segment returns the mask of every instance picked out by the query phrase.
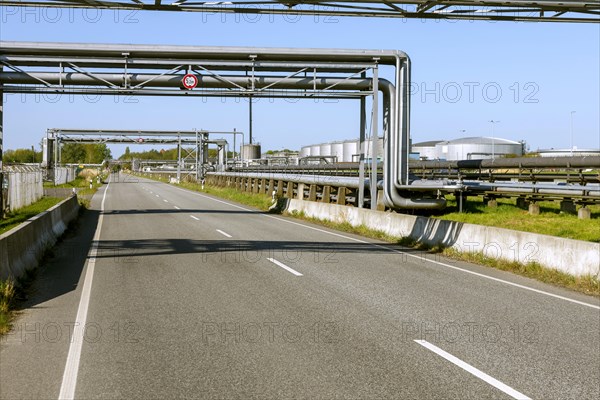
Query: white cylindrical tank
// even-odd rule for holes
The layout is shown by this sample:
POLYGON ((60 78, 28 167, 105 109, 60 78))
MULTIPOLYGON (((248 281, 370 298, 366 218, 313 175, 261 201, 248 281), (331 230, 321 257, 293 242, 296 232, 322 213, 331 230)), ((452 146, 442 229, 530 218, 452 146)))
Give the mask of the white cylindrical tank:
POLYGON ((260 159, 261 157, 261 148, 260 144, 245 144, 244 146, 243 144, 241 151, 241 155, 243 160, 251 160, 260 159))
POLYGON ((340 162, 344 162, 344 149, 343 142, 332 142, 330 151, 332 156, 336 156, 339 163, 340 162))
POLYGON ((319 155, 322 156, 331 156, 331 144, 329 143, 322 143, 324 144, 320 144, 320 151, 319 155))
POLYGON ((419 158, 423 160, 435 160, 439 158, 436 149, 436 145, 442 141, 439 140, 435 140, 433 141, 421 142, 413 144, 411 148, 411 153, 419 153, 419 158))
POLYGON ((351 140, 347 141, 343 141, 343 162, 347 162, 358 161, 358 156, 359 152, 358 145, 358 140, 351 140))
POLYGON ((310 155, 314 157, 315 156, 320 156, 320 145, 318 144, 316 145, 311 145, 310 148, 311 148, 310 153, 311 153, 310 155))
POLYGON ((521 156, 523 145, 519 142, 509 140, 500 138, 482 137, 468 137, 454 140, 447 142, 447 151, 446 160, 472 160, 498 158, 504 157, 508 155, 515 156, 521 156))
POLYGON ((299 156, 300 158, 304 157, 311 156, 311 146, 304 146, 303 148, 302 146, 299 156))

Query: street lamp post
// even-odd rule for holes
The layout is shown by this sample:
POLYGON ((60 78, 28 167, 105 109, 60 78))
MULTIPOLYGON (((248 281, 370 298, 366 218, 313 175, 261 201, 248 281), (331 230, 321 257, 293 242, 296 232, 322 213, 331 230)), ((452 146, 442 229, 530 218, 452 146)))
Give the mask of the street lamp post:
POLYGON ((573 115, 577 112, 575 111, 571 111, 570 114, 570 150, 571 158, 573 155, 573 115))
POLYGON ((495 138, 494 140, 495 131, 494 127, 496 123, 497 123, 501 122, 497 120, 490 120, 489 122, 491 123, 492 129, 492 158, 494 161, 495 157, 495 138))

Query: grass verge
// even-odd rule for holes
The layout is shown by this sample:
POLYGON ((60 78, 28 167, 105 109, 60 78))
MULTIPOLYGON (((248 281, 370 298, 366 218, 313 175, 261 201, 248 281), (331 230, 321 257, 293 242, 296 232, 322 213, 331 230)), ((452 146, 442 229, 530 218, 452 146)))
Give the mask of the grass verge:
POLYGON ((11 326, 11 322, 14 316, 11 307, 13 303, 15 296, 16 291, 14 281, 10 280, 0 280, 0 336, 6 333, 10 330, 11 326))
POLYGON ((54 185, 51 183, 45 183, 44 186, 51 188, 74 188, 77 193, 78 200, 81 206, 85 208, 89 208, 91 199, 98 189, 98 188, 102 186, 104 181, 107 179, 107 174, 102 174, 99 183, 95 177, 97 176, 92 177, 91 182, 89 177, 84 175, 80 175, 72 181, 61 185, 54 185))
POLYGON ((435 218, 467 223, 504 228, 548 235, 565 238, 600 243, 600 205, 588 206, 592 213, 592 218, 587 220, 578 219, 577 215, 561 213, 559 202, 539 202, 540 208, 540 215, 530 215, 527 210, 517 208, 515 199, 497 199, 498 207, 489 207, 480 199, 470 198, 466 204, 463 212, 459 213, 454 197, 449 195, 447 212, 435 218))
POLYGON ((65 199, 54 197, 44 197, 38 201, 20 209, 10 212, 5 219, 0 220, 0 234, 4 233, 31 218, 47 210, 65 199))

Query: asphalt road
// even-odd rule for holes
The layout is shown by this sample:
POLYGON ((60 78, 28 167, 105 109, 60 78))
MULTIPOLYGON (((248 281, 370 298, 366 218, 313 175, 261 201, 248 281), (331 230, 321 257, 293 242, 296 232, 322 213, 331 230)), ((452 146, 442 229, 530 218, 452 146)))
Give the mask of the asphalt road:
POLYGON ((98 192, 77 231, 65 239, 41 270, 13 332, 0 341, 0 398, 49 399, 64 396, 84 399, 245 398, 299 398, 322 399, 351 398, 451 399, 514 398, 557 399, 600 399, 600 301, 506 273, 396 247, 289 218, 261 213, 242 206, 154 181, 113 174, 111 184, 98 192))

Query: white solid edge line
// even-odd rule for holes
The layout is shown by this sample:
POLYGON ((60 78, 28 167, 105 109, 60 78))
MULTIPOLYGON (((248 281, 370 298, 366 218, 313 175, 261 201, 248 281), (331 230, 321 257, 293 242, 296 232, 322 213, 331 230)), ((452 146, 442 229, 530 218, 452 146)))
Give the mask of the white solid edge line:
POLYGON ((465 362, 434 345, 424 340, 413 340, 417 343, 435 353, 459 367, 480 379, 500 390, 515 399, 524 400, 531 400, 531 398, 505 384, 465 362))
MULTIPOLYGON (((419 256, 373 243, 350 237, 340 234, 313 227, 292 221, 265 214, 259 214, 265 217, 275 219, 287 223, 303 227, 338 237, 366 244, 392 252, 410 257, 415 258, 458 271, 470 274, 497 282, 551 297, 595 309, 600 310, 600 306, 576 300, 566 297, 512 282, 490 276, 458 267, 441 262, 424 258, 419 256)), ((255 211, 243 207, 220 200, 195 192, 172 186, 176 189, 221 203, 229 205, 233 207, 247 211, 255 211)))
POLYGON ((84 281, 77 314, 67 358, 61 386, 58 399, 74 399, 84 334, 94 272, 100 237, 102 228, 104 207, 107 193, 110 185, 110 175, 103 195, 98 223, 94 236, 92 246, 90 250, 86 264, 86 273, 84 281))
POLYGON ((266 259, 284 269, 293 274, 297 276, 303 276, 303 274, 302 274, 297 271, 278 261, 272 258, 268 258, 266 259))
POLYGON ((200 219, 192 215, 190 215, 190 217, 196 220, 198 220, 200 219))
POLYGON ((225 236, 229 238, 232 238, 232 236, 225 232, 219 229, 216 229, 216 231, 225 236))

